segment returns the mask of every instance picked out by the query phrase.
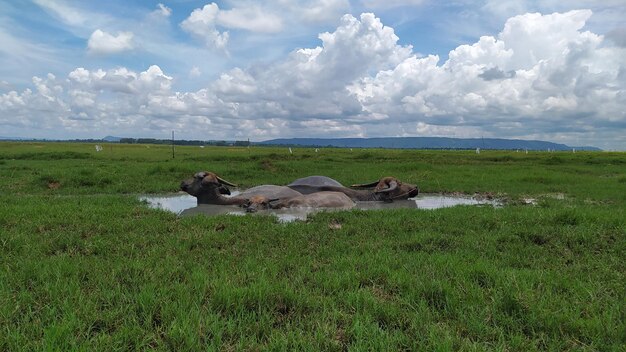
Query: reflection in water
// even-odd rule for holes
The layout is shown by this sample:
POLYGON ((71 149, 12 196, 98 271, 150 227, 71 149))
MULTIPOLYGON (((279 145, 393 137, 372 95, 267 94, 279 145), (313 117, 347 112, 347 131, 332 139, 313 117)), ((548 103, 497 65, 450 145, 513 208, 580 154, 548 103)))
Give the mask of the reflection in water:
MULTIPOLYGON (((201 214, 211 216, 226 214, 229 215, 237 215, 241 216, 247 214, 244 208, 236 206, 230 206, 207 204, 197 205, 196 198, 185 193, 159 197, 149 196, 143 196, 139 199, 147 202, 150 207, 171 211, 181 216, 189 216, 201 214)), ((479 200, 472 197, 456 196, 450 196, 434 194, 422 194, 417 197, 406 200, 397 200, 391 203, 379 202, 357 202, 355 208, 363 210, 375 210, 405 208, 422 209, 435 209, 455 206, 460 205, 480 205, 484 204, 496 207, 502 204, 496 200, 479 200)), ((258 211, 256 214, 261 215, 274 215, 282 222, 289 222, 297 220, 306 220, 308 215, 320 210, 311 208, 287 208, 289 209, 267 210, 258 211)), ((239 194, 239 192, 233 192, 232 196, 239 194)), ((323 209, 332 211, 336 209, 323 209)))
POLYGON ((470 197, 448 196, 428 196, 423 198, 419 197, 415 198, 415 202, 418 208, 425 209, 434 209, 450 207, 460 205, 474 205, 489 204, 495 206, 499 206, 500 202, 492 200, 480 200, 470 197))
MULTIPOLYGON (((237 215, 242 216, 248 214, 243 208, 233 205, 223 205, 205 204, 197 205, 196 198, 185 193, 167 196, 161 196, 157 197, 151 196, 141 196, 140 200, 147 202, 150 207, 171 211, 181 216, 191 216, 200 214, 209 216, 224 215, 237 215)), ((306 220, 309 213, 313 213, 313 209, 305 208, 293 208, 289 209, 267 210, 261 210, 253 214, 256 215, 276 215, 281 222, 289 222, 297 220, 306 220)), ((238 192, 232 192, 231 197, 240 193, 238 192)))
POLYGON ((169 196, 142 196, 138 198, 142 201, 146 201, 151 208, 157 208, 171 211, 178 214, 184 210, 190 208, 194 207, 198 204, 196 198, 192 196, 185 193, 186 194, 182 195, 178 194, 169 196))

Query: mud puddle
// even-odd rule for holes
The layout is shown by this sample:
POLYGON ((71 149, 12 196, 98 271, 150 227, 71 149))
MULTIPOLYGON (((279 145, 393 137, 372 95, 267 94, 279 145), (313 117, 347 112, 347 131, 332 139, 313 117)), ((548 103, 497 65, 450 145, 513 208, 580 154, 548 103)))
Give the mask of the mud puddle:
MULTIPOLYGON (((468 205, 472 206, 481 205, 487 205, 497 207, 502 205, 500 201, 494 200, 479 199, 469 196, 430 194, 423 194, 407 200, 398 200, 390 203, 380 202, 357 202, 354 209, 369 210, 378 210, 404 208, 421 209, 437 209, 462 205, 468 205)), ((181 216, 188 216, 200 214, 209 216, 222 215, 235 215, 242 216, 248 214, 243 208, 236 206, 230 206, 206 204, 198 205, 195 197, 185 194, 176 194, 167 196, 141 196, 140 200, 147 202, 150 207, 170 211, 181 216)), ((269 210, 260 211, 254 214, 263 215, 274 215, 282 222, 289 222, 297 220, 306 220, 308 215, 320 210, 319 209, 303 208, 291 208, 287 209, 269 210)), ((236 196, 239 192, 234 191, 231 196, 236 196)))

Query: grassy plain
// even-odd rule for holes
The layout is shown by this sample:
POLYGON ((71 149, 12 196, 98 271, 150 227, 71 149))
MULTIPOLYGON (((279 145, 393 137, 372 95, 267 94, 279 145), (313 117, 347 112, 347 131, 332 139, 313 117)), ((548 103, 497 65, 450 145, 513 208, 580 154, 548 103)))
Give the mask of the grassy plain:
POLYGON ((626 153, 519 153, 507 151, 426 151, 404 150, 295 149, 292 156, 283 148, 177 147, 175 160, 167 146, 106 144, 100 153, 91 144, 0 143, 0 350, 336 350, 625 350, 626 346, 626 153), (150 209, 136 198, 138 194, 175 192, 181 180, 200 170, 210 170, 245 187, 264 183, 283 184, 300 177, 317 174, 328 175, 346 184, 371 181, 388 174, 418 185, 423 192, 490 193, 508 199, 506 207, 460 207, 436 210, 349 211, 317 214, 306 222, 279 224, 273 217, 178 217, 168 212, 150 209), (537 198, 536 206, 525 205, 525 198, 537 198))

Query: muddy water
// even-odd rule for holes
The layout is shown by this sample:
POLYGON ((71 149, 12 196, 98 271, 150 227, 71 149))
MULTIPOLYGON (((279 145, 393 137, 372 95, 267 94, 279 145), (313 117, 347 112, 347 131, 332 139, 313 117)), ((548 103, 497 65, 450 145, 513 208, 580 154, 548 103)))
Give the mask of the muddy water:
MULTIPOLYGON (((143 196, 139 199, 147 202, 150 207, 171 211, 181 216, 188 216, 200 214, 211 216, 226 214, 242 216, 248 214, 241 207, 206 204, 198 205, 195 197, 185 194, 179 194, 164 196, 143 196)), ((391 203, 379 202, 357 202, 355 208, 365 210, 377 210, 401 208, 426 209, 436 209, 456 206, 461 205, 481 205, 500 206, 501 202, 493 200, 480 200, 467 196, 453 196, 434 194, 422 194, 417 197, 406 200, 399 200, 391 203)), ((282 222, 288 222, 298 220, 306 220, 307 216, 319 210, 308 208, 292 208, 288 209, 266 210, 255 213, 261 215, 274 215, 282 222)), ((238 192, 233 192, 232 197, 240 193, 238 192)))

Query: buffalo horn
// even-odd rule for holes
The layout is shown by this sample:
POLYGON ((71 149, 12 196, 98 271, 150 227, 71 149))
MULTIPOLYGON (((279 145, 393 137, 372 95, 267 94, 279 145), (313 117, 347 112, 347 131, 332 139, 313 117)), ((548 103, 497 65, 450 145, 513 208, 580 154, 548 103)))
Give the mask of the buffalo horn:
POLYGON ((363 184, 355 184, 350 186, 350 187, 355 188, 367 188, 376 186, 379 182, 380 181, 374 181, 374 182, 363 184))
POLYGON ((216 176, 218 180, 221 184, 223 184, 234 187, 237 187, 237 185, 223 179, 218 176, 216 176))
POLYGON ((388 185, 390 186, 386 188, 378 191, 375 193, 385 193, 390 192, 394 190, 398 187, 398 183, 395 181, 390 181, 388 185))

